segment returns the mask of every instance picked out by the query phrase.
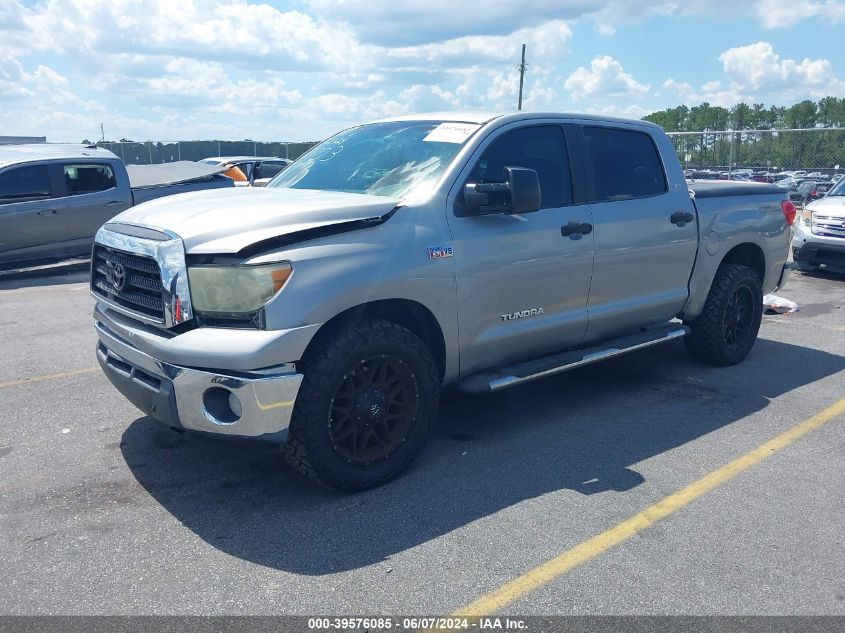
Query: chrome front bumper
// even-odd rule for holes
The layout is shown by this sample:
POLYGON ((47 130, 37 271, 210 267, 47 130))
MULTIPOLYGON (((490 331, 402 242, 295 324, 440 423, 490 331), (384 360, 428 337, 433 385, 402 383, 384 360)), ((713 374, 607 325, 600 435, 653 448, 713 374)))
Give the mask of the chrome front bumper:
POLYGON ((281 442, 286 440, 295 401, 303 377, 289 364, 258 371, 222 373, 178 366, 157 360, 120 337, 103 322, 95 321, 98 339, 96 354, 102 369, 117 389, 148 416, 173 427, 217 435, 281 442))

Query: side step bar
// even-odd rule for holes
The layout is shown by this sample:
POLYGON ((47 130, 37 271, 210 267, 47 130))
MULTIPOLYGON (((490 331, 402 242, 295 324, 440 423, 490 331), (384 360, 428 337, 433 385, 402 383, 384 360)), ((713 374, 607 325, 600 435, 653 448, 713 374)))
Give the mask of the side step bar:
POLYGON ((457 383, 457 387, 462 391, 475 394, 491 393, 502 389, 560 373, 586 365, 682 337, 689 333, 689 327, 675 323, 649 329, 637 334, 607 341, 599 345, 581 350, 568 351, 487 372, 477 373, 457 383))

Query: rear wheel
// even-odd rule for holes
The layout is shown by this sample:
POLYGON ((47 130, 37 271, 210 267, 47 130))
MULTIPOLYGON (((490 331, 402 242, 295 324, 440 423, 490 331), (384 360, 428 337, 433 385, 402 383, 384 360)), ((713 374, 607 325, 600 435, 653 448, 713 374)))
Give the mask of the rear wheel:
POLYGON ((694 356, 708 363, 725 366, 739 363, 748 355, 757 337, 763 312, 763 303, 761 281, 756 273, 749 267, 733 264, 722 264, 716 274, 701 315, 697 319, 685 322, 692 330, 685 340, 686 347, 694 356))
POLYGON ((406 467, 418 455, 434 422, 439 400, 439 371, 430 352, 419 338, 403 327, 383 320, 372 319, 342 327, 308 353, 302 364, 304 379, 295 406, 288 442, 283 448, 287 461, 303 474, 325 486, 341 490, 361 490, 384 483, 406 467))

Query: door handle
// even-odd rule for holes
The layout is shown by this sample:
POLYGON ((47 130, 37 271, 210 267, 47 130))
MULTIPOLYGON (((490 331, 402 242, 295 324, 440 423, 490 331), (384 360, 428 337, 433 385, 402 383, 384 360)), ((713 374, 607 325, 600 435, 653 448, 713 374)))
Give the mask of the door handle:
POLYGON ((683 225, 689 223, 693 221, 695 216, 692 213, 680 211, 677 211, 670 216, 670 221, 674 224, 679 225, 683 225))
POLYGON ((122 202, 118 201, 111 201, 107 203, 106 202, 104 206, 109 207, 113 207, 118 206, 122 204, 122 202))
POLYGON ((52 209, 43 209, 38 212, 39 215, 46 216, 51 216, 56 214, 58 210, 50 208, 52 209))
POLYGON ((561 227, 561 236, 570 237, 570 239, 579 239, 581 235, 586 235, 592 232, 593 226, 589 223, 582 223, 574 221, 570 221, 565 225, 561 227))

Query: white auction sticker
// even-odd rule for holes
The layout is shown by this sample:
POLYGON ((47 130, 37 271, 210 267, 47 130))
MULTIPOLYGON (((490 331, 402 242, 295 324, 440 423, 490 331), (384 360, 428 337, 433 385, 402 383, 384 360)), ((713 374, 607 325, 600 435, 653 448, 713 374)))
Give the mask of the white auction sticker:
POLYGON ((449 122, 440 124, 429 133, 423 140, 427 142, 441 142, 461 144, 481 126, 478 124, 449 122))

